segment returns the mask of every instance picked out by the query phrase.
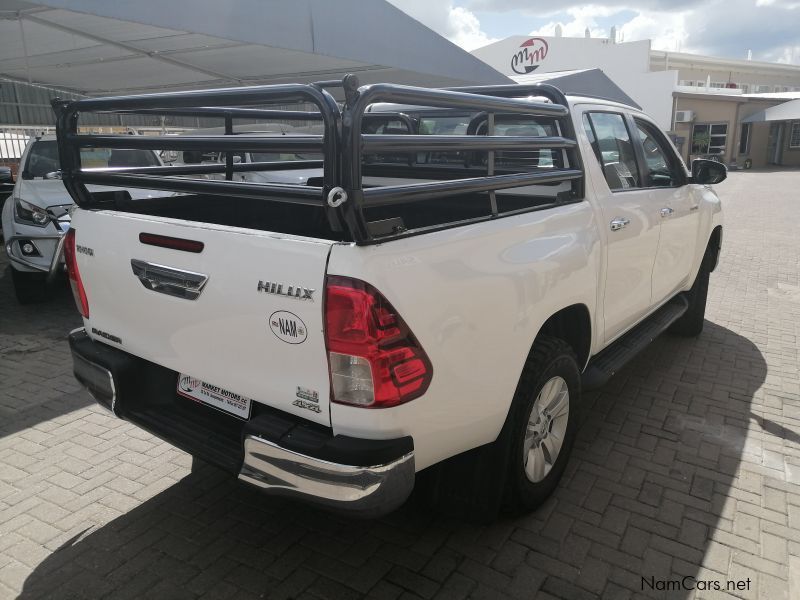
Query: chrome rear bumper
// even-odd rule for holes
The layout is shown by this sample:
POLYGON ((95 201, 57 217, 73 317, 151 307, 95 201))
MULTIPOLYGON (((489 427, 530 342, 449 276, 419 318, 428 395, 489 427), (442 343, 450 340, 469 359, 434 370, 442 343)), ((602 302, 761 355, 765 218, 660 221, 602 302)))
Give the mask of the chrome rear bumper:
POLYGON ((334 463, 311 457, 283 448, 272 442, 249 434, 244 441, 244 460, 239 479, 257 486, 271 494, 303 499, 327 508, 365 517, 375 516, 387 513, 397 508, 405 502, 414 487, 415 469, 413 451, 387 464, 371 466, 354 466, 334 463))
POLYGON ((393 439, 375 440, 333 435, 330 429, 309 423, 292 415, 260 405, 247 422, 221 414, 216 409, 203 407, 176 394, 177 374, 171 375, 163 369, 118 349, 92 340, 82 327, 69 334, 75 378, 88 389, 95 400, 119 417, 130 421, 197 457, 220 467, 267 494, 301 499, 328 509, 358 517, 376 517, 390 512, 402 505, 410 495, 415 483, 415 463, 413 439, 409 436, 393 439), (165 384, 154 387, 150 382, 158 380, 165 384))

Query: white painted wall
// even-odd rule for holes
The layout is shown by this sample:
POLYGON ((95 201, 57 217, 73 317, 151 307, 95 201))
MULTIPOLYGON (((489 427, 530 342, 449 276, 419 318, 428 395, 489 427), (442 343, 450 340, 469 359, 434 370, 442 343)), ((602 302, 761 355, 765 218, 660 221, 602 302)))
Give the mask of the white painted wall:
POLYGON ((671 124, 672 93, 677 83, 677 71, 650 72, 650 40, 614 44, 607 39, 589 38, 540 37, 532 46, 521 46, 533 36, 512 36, 474 51, 474 55, 505 75, 514 76, 525 73, 524 66, 535 67, 530 74, 540 74, 549 72, 599 68, 643 108, 663 129, 668 130, 671 124), (515 56, 523 58, 523 62, 512 62, 515 56), (524 53, 527 48, 529 57, 526 62, 524 53))

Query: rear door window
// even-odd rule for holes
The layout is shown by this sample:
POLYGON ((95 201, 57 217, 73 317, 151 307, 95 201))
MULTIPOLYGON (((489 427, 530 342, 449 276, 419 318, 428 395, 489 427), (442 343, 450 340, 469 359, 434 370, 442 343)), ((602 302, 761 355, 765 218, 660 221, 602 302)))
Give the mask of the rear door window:
POLYGON ((641 183, 633 145, 631 137, 622 114, 606 112, 591 112, 584 116, 584 125, 597 158, 600 163, 610 190, 617 191, 641 187, 641 183))

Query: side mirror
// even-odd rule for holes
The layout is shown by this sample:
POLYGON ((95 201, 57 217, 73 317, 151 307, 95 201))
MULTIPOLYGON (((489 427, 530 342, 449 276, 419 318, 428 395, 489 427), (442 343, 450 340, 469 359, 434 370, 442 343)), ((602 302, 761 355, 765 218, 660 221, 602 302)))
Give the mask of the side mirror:
POLYGON ((30 171, 24 170, 21 175, 22 180, 30 180, 35 179, 30 171))
POLYGON ((727 169, 724 164, 712 160, 704 159, 696 159, 691 163, 692 179, 692 183, 699 184, 710 185, 717 184, 725 180, 727 176, 727 169))
POLYGON ((49 172, 44 175, 44 179, 50 180, 53 179, 62 179, 62 174, 61 170, 59 170, 55 171, 49 172))

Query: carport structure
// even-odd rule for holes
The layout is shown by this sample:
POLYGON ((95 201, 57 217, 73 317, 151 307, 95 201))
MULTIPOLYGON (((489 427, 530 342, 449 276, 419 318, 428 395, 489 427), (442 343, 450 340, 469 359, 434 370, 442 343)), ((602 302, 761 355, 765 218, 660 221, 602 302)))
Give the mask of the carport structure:
POLYGON ((746 127, 756 127, 756 133, 759 128, 763 129, 762 138, 765 133, 767 137, 767 160, 768 164, 791 166, 800 166, 800 97, 777 105, 770 106, 756 112, 742 119, 741 123, 746 127), (767 133, 767 124, 769 128, 767 133))
POLYGON ((10 81, 47 85, 89 96, 292 82, 307 82, 340 78, 347 72, 357 73, 363 83, 382 81, 431 86, 510 83, 509 79, 383 0, 365 2, 358 0, 187 0, 119 2, 100 0, 0 0, 0 77, 10 81))

